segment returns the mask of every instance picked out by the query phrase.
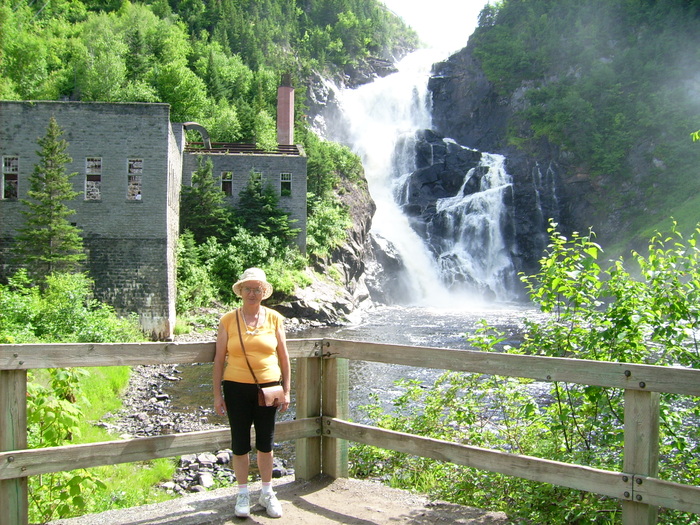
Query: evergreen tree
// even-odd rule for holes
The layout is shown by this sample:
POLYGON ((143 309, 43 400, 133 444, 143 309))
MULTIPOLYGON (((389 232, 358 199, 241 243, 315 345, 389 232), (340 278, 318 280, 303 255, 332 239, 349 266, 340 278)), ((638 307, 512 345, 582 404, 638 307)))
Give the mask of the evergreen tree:
POLYGON ((290 244, 299 233, 299 229, 292 229, 288 215, 278 205, 279 199, 274 190, 270 185, 263 187, 261 180, 257 177, 251 174, 247 185, 239 194, 239 203, 236 209, 236 214, 239 224, 254 235, 263 235, 270 239, 279 239, 284 244, 290 244))
POLYGON ((66 219, 76 212, 65 204, 80 194, 74 190, 70 179, 78 173, 66 174, 65 165, 73 161, 66 152, 68 143, 60 137, 63 133, 54 117, 51 117, 45 137, 37 139, 41 149, 37 152, 39 159, 29 180, 28 200, 23 199, 22 203, 29 209, 22 211, 26 218, 26 223, 17 236, 17 251, 28 270, 33 277, 42 279, 56 272, 76 272, 80 270, 80 264, 85 258, 80 230, 66 219))
POLYGON ((190 231, 199 245, 203 243, 210 237, 215 237, 220 240, 226 238, 229 229, 231 211, 226 204, 226 195, 221 189, 220 181, 213 176, 213 164, 210 158, 204 161, 202 155, 198 159, 198 168, 193 174, 191 187, 183 187, 181 197, 180 232, 190 231))

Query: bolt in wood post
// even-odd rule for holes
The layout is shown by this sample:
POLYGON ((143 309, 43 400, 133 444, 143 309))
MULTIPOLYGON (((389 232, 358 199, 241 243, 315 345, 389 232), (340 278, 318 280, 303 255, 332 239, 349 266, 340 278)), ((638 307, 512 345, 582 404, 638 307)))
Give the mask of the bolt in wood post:
MULTIPOLYGON (((323 359, 323 378, 322 415, 347 420, 349 416, 348 385, 349 359, 335 358, 323 359)), ((326 428, 323 432, 322 455, 322 472, 334 478, 348 477, 348 441, 334 438, 326 437, 326 428)))
MULTIPOLYGON (((321 373, 322 369, 320 357, 315 358, 298 358, 296 365, 296 419, 309 418, 321 418, 321 373)), ((300 439, 296 440, 295 479, 309 480, 321 472, 321 434, 320 427, 318 437, 300 439)))
MULTIPOLYGON (((659 401, 660 397, 658 392, 651 392, 626 389, 624 400, 624 448, 623 471, 630 474, 655 477, 658 473, 659 443, 659 420, 660 412, 659 401)), ((622 525, 654 525, 657 521, 657 507, 649 505, 637 499, 633 494, 631 500, 622 502, 622 525)))
MULTIPOLYGON (((27 416, 26 412, 27 374, 26 370, 0 370, 0 451, 22 450, 27 448, 27 416)), ((8 479, 9 480, 0 480, 0 525, 26 525, 28 521, 28 504, 27 477, 8 479)))

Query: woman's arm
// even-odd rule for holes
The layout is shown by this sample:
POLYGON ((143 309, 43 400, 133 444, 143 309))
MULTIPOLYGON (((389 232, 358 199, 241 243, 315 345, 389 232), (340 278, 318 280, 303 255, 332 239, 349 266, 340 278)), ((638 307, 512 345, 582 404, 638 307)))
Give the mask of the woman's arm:
POLYGON ((220 321, 219 325, 216 343, 216 349, 213 364, 213 383, 214 405, 215 411, 220 415, 226 415, 226 408, 222 393, 222 385, 223 373, 227 350, 228 336, 227 331, 220 321))
POLYGON ((281 322, 276 331, 277 343, 277 354, 282 375, 282 384, 285 394, 285 402, 280 407, 280 411, 284 411, 288 408, 290 401, 291 375, 291 369, 288 351, 286 343, 286 333, 281 322))

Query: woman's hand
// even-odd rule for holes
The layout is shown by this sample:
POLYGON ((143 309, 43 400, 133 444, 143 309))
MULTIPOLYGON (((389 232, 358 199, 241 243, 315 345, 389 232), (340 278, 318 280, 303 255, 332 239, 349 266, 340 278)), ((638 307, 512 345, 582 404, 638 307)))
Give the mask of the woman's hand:
POLYGON ((290 402, 290 393, 285 391, 284 396, 284 401, 279 405, 279 409, 282 413, 288 409, 290 402))
POLYGON ((222 396, 216 396, 214 402, 214 406, 216 413, 222 416, 226 415, 226 407, 225 402, 222 396))

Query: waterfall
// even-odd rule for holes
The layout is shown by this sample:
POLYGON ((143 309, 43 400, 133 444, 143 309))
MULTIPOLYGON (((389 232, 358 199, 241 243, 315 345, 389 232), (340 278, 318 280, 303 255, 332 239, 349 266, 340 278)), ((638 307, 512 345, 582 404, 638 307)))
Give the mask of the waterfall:
POLYGON ((434 47, 416 51, 397 63, 397 72, 354 89, 329 86, 340 109, 340 116, 325 115, 325 138, 346 144, 361 158, 372 197, 377 207, 371 232, 380 245, 390 246, 397 252, 405 270, 402 279, 404 302, 411 304, 434 303, 438 291, 441 304, 453 304, 463 307, 484 298, 504 300, 508 299, 515 273, 510 258, 513 232, 512 217, 505 204, 511 190, 510 177, 504 169, 504 157, 483 153, 478 168, 464 172, 462 188, 453 195, 436 201, 436 213, 426 224, 417 226, 416 219, 403 214, 402 205, 406 203, 407 182, 416 170, 416 132, 431 129, 431 102, 427 86, 432 65, 446 57, 445 48, 434 47), (466 191, 466 185, 473 187, 475 177, 479 180, 478 191, 466 191))
POLYGON ((483 153, 479 166, 468 171, 462 186, 455 197, 438 199, 436 209, 436 214, 431 223, 439 225, 440 236, 429 239, 437 255, 437 262, 443 280, 447 282, 453 292, 477 292, 483 296, 502 300, 510 298, 514 285, 515 273, 511 258, 511 242, 508 237, 512 232, 513 219, 506 203, 507 197, 512 189, 511 179, 505 169, 505 156, 483 153), (474 178, 478 178, 478 191, 467 193, 465 188, 474 178))

